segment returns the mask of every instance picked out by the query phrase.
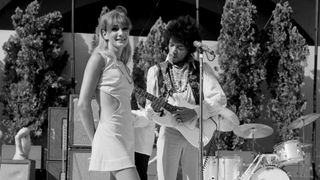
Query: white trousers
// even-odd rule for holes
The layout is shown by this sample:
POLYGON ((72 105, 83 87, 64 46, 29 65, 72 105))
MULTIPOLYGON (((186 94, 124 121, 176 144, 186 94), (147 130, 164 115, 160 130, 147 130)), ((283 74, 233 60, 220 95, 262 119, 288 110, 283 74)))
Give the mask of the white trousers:
POLYGON ((198 160, 198 149, 193 146, 182 136, 180 132, 172 128, 162 127, 161 126, 159 136, 157 142, 157 168, 158 180, 177 180, 177 173, 180 165, 181 165, 182 175, 183 180, 198 180, 199 173, 198 160))

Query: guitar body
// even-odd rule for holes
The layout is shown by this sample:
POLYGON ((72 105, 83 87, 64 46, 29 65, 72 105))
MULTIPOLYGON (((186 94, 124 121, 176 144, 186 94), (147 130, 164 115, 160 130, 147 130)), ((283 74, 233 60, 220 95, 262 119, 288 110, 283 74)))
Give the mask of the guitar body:
MULTIPOLYGON (((153 121, 158 124, 164 126, 176 128, 186 139, 187 141, 195 147, 199 148, 199 142, 200 130, 198 126, 197 125, 198 120, 195 119, 189 122, 181 123, 183 124, 178 124, 176 120, 172 115, 170 112, 174 111, 178 109, 178 107, 185 107, 190 109, 194 109, 196 106, 189 103, 183 99, 181 99, 177 97, 175 97, 175 102, 174 104, 166 103, 163 107, 166 111, 166 115, 163 117, 157 117, 153 118, 153 121)), ((210 141, 213 135, 217 128, 215 122, 211 119, 201 121, 203 122, 202 126, 203 134, 202 138, 203 142, 203 146, 207 145, 210 141)), ((135 87, 134 89, 134 93, 147 99, 151 101, 155 101, 158 98, 142 89, 135 87)))
MULTIPOLYGON (((174 128, 178 130, 186 139, 189 143, 195 147, 199 148, 199 143, 200 129, 198 126, 197 120, 193 120, 193 121, 180 124, 178 124, 176 120, 170 113, 170 112, 166 111, 166 115, 164 117, 156 118, 153 119, 154 122, 160 125, 174 128)), ((203 139, 203 146, 206 146, 210 141, 213 135, 216 130, 216 126, 214 122, 210 119, 208 119, 201 121, 203 122, 202 126, 203 132, 202 141, 203 139)), ((192 109, 194 109, 195 105, 190 104, 182 100, 179 100, 179 107, 186 107, 192 109)))

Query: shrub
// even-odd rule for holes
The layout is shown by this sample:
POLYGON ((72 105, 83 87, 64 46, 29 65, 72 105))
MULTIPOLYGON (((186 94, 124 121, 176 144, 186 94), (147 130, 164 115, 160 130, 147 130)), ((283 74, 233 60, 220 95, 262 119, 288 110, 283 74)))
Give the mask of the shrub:
MULTIPOLYGON (((260 116, 263 97, 260 89, 260 85, 265 78, 265 69, 263 66, 263 62, 258 58, 261 54, 260 43, 256 41, 258 35, 254 20, 257 11, 255 6, 248 0, 231 0, 226 2, 222 16, 221 23, 222 27, 218 41, 218 51, 219 59, 218 59, 220 67, 223 72, 220 75, 220 81, 228 99, 227 107, 236 113, 240 120, 240 124, 254 122, 254 120, 260 116)), ((232 133, 228 132, 229 133, 222 133, 222 137, 218 144, 221 144, 220 149, 238 149, 244 141, 236 136, 232 133)))
POLYGON ((268 83, 270 92, 272 97, 268 103, 270 119, 275 123, 279 137, 278 141, 284 141, 296 138, 298 135, 298 129, 294 130, 287 128, 291 123, 302 115, 306 107, 306 101, 301 89, 303 85, 304 77, 304 68, 306 64, 306 59, 309 54, 308 47, 305 40, 298 31, 297 28, 292 25, 291 18, 293 12, 287 1, 283 3, 278 3, 272 14, 273 16, 271 23, 267 30, 270 40, 266 42, 268 49, 269 61, 266 66, 268 70, 267 83, 268 83))
POLYGON ((1 127, 5 133, 4 140, 9 143, 13 140, 16 132, 23 126, 31 126, 33 137, 37 137, 41 135, 43 130, 46 130, 47 122, 47 108, 51 106, 67 106, 71 85, 70 81, 62 76, 62 72, 68 60, 68 56, 67 52, 62 52, 63 34, 63 29, 60 23, 62 17, 61 13, 57 11, 38 17, 38 12, 40 7, 38 1, 32 1, 24 11, 18 7, 12 16, 12 20, 15 32, 3 46, 3 50, 6 52, 4 74, 4 82, 1 101, 4 105, 3 116, 1 127))

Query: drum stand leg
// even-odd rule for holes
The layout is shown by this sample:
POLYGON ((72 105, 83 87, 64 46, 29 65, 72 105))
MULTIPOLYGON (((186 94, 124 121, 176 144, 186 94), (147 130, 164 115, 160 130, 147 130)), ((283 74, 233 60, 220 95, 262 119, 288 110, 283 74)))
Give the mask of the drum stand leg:
MULTIPOLYGON (((258 154, 253 161, 246 170, 239 178, 239 180, 249 180, 249 179, 252 175, 254 171, 256 168, 255 166, 255 168, 251 169, 251 168, 254 164, 255 161, 257 161, 257 159, 261 156, 258 154)), ((258 163, 256 163, 256 167, 257 166, 258 163)))
POLYGON ((263 158, 268 157, 273 157, 277 158, 278 156, 274 154, 261 154, 263 155, 258 154, 253 161, 246 170, 239 178, 239 180, 249 180, 256 170, 260 164, 263 158), (254 164, 254 168, 253 166, 254 164))

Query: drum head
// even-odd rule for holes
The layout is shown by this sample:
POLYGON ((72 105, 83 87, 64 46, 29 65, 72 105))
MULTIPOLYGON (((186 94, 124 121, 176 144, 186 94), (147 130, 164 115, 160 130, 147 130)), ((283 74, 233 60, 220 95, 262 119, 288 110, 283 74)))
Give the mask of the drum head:
POLYGON ((210 156, 212 157, 208 157, 203 161, 206 161, 206 165, 203 172, 204 180, 218 179, 221 180, 233 180, 237 179, 241 175, 243 170, 242 165, 242 159, 239 155, 236 155, 232 156, 226 156, 216 157, 210 156))
POLYGON ((290 179, 286 172, 276 167, 272 166, 267 166, 269 167, 263 167, 254 172, 255 173, 251 176, 250 180, 290 180, 290 179))

